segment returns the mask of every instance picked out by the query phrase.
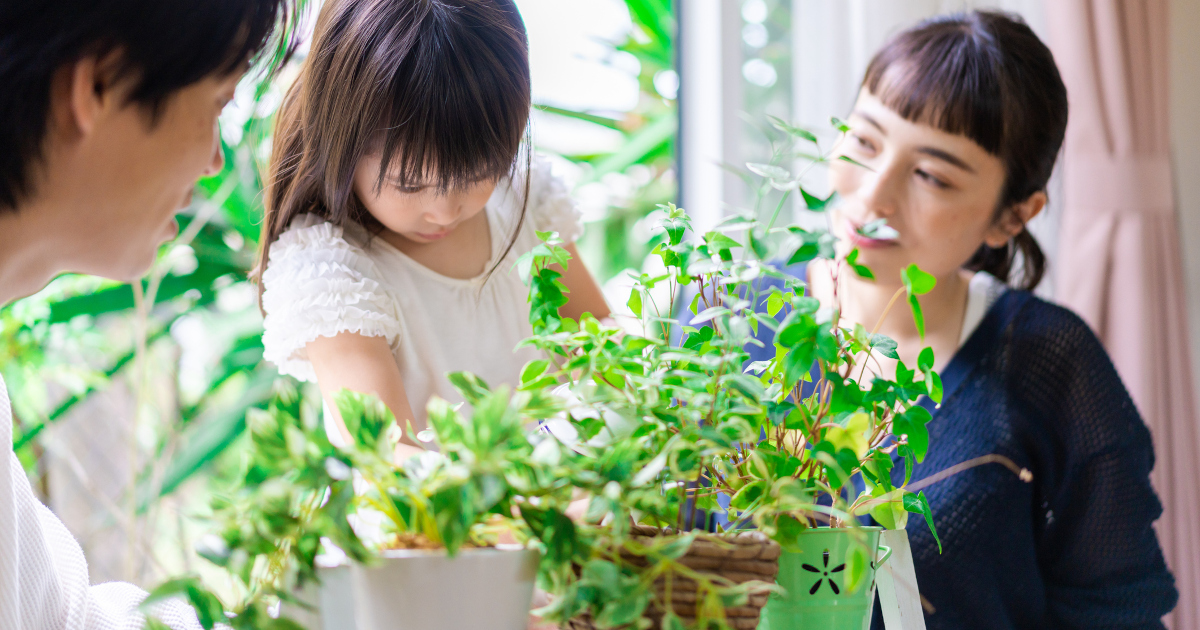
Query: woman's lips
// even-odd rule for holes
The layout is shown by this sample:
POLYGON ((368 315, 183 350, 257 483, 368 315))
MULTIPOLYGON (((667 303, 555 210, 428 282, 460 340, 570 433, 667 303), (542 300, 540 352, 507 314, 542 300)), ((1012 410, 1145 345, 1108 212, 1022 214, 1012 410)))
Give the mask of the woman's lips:
POLYGON ((862 249, 875 249, 898 245, 897 239, 893 238, 882 239, 869 237, 859 233, 863 225, 851 220, 847 219, 848 234, 847 239, 854 247, 862 249))

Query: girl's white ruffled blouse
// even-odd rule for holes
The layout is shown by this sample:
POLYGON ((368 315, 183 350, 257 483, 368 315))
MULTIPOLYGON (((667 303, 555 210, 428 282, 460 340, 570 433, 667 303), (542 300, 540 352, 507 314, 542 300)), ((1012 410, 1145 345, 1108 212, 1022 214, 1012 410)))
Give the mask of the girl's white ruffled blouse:
POLYGON ((516 349, 519 342, 531 335, 526 287, 515 269, 516 259, 540 243, 534 231, 557 231, 568 244, 582 235, 581 217, 562 182, 551 175, 549 163, 535 158, 530 172, 527 214, 507 255, 496 265, 519 220, 525 177, 502 180, 486 205, 492 249, 487 268, 496 271, 467 280, 445 277, 414 261, 381 238, 373 238, 357 223, 341 228, 311 214, 298 216, 271 247, 263 280, 264 335, 265 358, 275 364, 281 373, 309 381, 317 380, 304 348, 314 339, 347 331, 386 338, 391 346, 420 430, 426 423, 425 404, 433 394, 455 403, 461 400, 445 376, 452 371, 471 371, 493 387, 502 384, 517 385, 523 364, 540 356, 533 348, 516 349))

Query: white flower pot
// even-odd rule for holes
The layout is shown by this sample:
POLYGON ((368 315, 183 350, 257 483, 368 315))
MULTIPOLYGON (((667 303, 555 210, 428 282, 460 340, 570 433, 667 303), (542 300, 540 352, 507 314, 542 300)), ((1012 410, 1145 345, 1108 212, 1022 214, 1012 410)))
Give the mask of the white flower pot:
POLYGON ((387 551, 382 561, 374 566, 349 565, 319 570, 322 584, 319 600, 323 627, 327 630, 522 630, 526 629, 540 555, 534 550, 489 549, 463 549, 451 560, 443 551, 409 550, 387 551))

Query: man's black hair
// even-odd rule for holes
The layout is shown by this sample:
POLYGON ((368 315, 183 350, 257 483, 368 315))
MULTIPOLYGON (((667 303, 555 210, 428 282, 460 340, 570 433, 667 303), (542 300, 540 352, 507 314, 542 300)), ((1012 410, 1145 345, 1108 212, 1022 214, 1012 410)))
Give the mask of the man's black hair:
MULTIPOLYGON (((31 191, 31 170, 42 157, 49 116, 52 76, 62 67, 90 55, 119 54, 118 77, 135 81, 129 100, 146 108, 153 119, 166 99, 174 93, 209 76, 232 73, 267 47, 278 24, 291 25, 296 14, 295 0, 0 0, 0 212, 12 211, 31 191)), ((283 32, 271 52, 277 61, 291 51, 283 32)))

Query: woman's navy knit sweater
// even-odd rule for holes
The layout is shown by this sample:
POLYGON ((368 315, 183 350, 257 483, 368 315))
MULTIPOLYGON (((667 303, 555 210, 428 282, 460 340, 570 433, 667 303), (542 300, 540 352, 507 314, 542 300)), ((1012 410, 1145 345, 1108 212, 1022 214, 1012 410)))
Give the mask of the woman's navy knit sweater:
MULTIPOLYGON (((921 400, 931 411, 929 456, 914 468, 914 482, 972 458, 990 454, 1005 455, 1034 473, 1030 484, 1002 466, 985 464, 926 488, 943 548, 941 553, 922 519, 910 519, 909 530, 920 592, 936 610, 925 615, 928 629, 1023 630, 1062 628, 1163 628, 1159 619, 1173 608, 1178 596, 1152 526, 1162 510, 1148 478, 1154 462, 1150 435, 1100 342, 1079 316, 1022 291, 1010 290, 1000 297, 942 373, 945 395, 939 408, 926 398, 921 400)), ((903 481, 903 466, 896 466, 897 484, 903 481)), ((883 630, 881 615, 875 615, 873 627, 883 630)))

